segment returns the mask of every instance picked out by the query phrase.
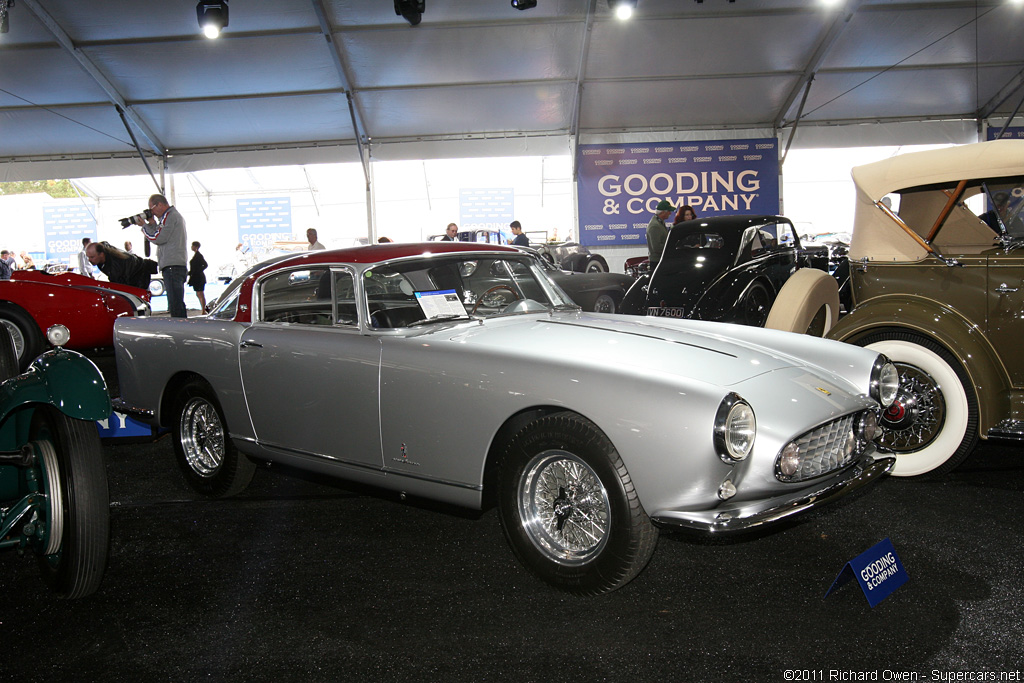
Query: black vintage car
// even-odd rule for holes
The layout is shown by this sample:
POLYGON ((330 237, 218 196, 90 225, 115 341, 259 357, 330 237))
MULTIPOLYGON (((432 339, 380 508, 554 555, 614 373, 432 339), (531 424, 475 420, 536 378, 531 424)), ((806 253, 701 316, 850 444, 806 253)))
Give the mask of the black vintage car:
POLYGON ((828 272, 828 250, 825 246, 802 247, 790 220, 780 216, 756 216, 741 215, 705 218, 676 224, 671 228, 662 257, 652 273, 640 274, 621 303, 620 312, 626 314, 698 319, 763 326, 778 292, 789 277, 800 267, 814 267, 828 272))

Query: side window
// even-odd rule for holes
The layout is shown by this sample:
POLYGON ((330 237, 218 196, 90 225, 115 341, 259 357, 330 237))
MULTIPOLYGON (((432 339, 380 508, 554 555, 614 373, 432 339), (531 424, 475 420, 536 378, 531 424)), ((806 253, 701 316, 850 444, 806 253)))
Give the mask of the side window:
POLYGON ((786 223, 777 224, 777 234, 778 244, 780 247, 789 248, 795 246, 794 232, 792 226, 786 223))
POLYGON ((214 312, 210 317, 221 320, 232 320, 236 316, 239 294, 242 288, 238 286, 230 293, 229 298, 218 304, 214 312))
POLYGON ((334 285, 335 314, 334 324, 344 326, 357 326, 358 318, 354 287, 353 275, 346 271, 333 271, 334 285))
POLYGON ((330 291, 330 270, 326 268, 282 271, 267 278, 260 284, 260 317, 263 322, 314 325, 329 325, 333 324, 332 301, 330 291))

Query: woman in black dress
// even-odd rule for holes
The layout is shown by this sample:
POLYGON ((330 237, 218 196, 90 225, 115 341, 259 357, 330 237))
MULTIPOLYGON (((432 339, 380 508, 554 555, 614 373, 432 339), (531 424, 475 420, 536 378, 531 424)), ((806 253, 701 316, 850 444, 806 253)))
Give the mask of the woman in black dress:
POLYGON ((199 301, 201 312, 205 314, 206 310, 205 289, 206 280, 205 271, 208 265, 204 258, 199 251, 201 244, 197 241, 192 241, 191 248, 194 254, 189 263, 189 268, 187 284, 193 288, 199 301))

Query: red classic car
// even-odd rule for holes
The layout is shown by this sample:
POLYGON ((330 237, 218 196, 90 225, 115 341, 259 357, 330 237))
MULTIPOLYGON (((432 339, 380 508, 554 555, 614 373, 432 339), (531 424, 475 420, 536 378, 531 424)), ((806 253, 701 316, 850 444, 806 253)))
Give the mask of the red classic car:
POLYGON ((11 280, 0 281, 0 323, 10 331, 14 339, 20 368, 24 369, 33 358, 43 351, 46 344, 46 332, 52 325, 60 323, 69 329, 70 339, 65 348, 80 350, 112 347, 113 323, 119 317, 149 314, 149 292, 138 288, 96 280, 74 273, 49 274, 43 271, 21 270, 14 272, 11 280))

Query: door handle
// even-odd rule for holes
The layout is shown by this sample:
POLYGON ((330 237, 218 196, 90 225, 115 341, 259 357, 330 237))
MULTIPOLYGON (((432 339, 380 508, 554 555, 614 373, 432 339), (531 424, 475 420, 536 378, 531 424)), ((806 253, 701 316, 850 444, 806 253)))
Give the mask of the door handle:
POLYGON ((1008 287, 1007 283, 1002 283, 994 290, 1000 294, 1007 293, 1017 292, 1019 288, 1014 288, 1008 287))
POLYGON ((262 344, 246 340, 240 343, 240 348, 247 348, 251 347, 258 348, 262 348, 262 344))

